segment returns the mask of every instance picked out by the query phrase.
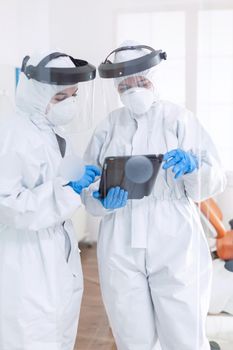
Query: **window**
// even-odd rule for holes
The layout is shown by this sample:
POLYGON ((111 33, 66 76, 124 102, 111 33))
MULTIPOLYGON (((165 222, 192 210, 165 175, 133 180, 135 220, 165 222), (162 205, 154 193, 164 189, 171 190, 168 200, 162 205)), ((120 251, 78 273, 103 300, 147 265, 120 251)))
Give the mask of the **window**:
POLYGON ((233 140, 232 136, 233 122, 233 10, 211 10, 207 11, 203 11, 199 13, 198 50, 198 60, 197 109, 198 115, 211 134, 218 146, 224 164, 227 169, 233 170, 233 140))

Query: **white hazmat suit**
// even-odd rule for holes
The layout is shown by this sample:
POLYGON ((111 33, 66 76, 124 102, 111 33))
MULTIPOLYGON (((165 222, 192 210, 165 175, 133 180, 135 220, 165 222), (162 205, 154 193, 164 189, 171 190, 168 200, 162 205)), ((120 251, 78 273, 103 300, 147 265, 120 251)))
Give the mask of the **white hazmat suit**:
MULTIPOLYGON (((0 175, 0 350, 72 350, 74 345, 83 289, 83 280, 78 246, 70 217, 80 205, 80 199, 70 186, 64 186, 64 180, 58 175, 58 169, 62 158, 54 131, 50 123, 45 116, 45 111, 50 100, 57 92, 69 87, 45 84, 32 80, 28 80, 25 75, 21 73, 16 99, 16 114, 11 120, 0 128, 0 162, 1 166, 0 175)), ((68 57, 62 57, 50 62, 53 67, 75 67, 68 57)), ((30 59, 29 63, 36 64, 43 58, 38 56, 30 59)))
MULTIPOLYGON (((83 200, 88 211, 94 215, 103 216, 100 227, 98 241, 98 263, 103 300, 117 345, 118 350, 152 350, 159 338, 162 350, 206 350, 210 348, 205 333, 205 324, 209 303, 211 275, 211 259, 208 247, 194 203, 210 197, 223 190, 225 185, 225 177, 220 165, 219 159, 213 143, 196 118, 186 109, 169 102, 156 100, 147 113, 138 116, 125 107, 113 111, 96 129, 85 154, 85 160, 102 167, 105 157, 112 156, 152 154, 164 154, 171 150, 179 148, 186 151, 192 150, 194 154, 199 154, 200 168, 192 173, 185 175, 179 180, 175 180, 171 169, 164 171, 162 167, 151 195, 140 200, 129 200, 126 206, 118 210, 106 210, 99 201, 93 198, 92 192, 98 188, 98 182, 83 192, 83 200)), ((121 61, 127 61, 127 51, 123 51, 125 58, 121 61)), ((143 55, 135 50, 135 58, 143 55)), ((131 50, 129 58, 133 59, 131 50)))

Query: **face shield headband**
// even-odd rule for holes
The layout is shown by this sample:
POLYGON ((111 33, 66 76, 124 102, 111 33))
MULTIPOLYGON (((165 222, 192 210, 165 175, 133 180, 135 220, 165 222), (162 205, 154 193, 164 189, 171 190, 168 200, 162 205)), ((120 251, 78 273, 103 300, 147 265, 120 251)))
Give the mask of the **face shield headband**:
POLYGON ((21 71, 25 74, 28 79, 33 79, 39 82, 47 84, 60 85, 72 85, 76 84, 80 82, 84 82, 95 79, 96 75, 96 67, 92 65, 86 61, 80 59, 76 59, 66 54, 58 52, 56 52, 47 56, 40 61, 37 66, 29 65, 27 67, 27 63, 31 57, 26 56, 23 60, 21 71), (75 66, 75 67, 64 68, 58 67, 45 67, 49 62, 60 57, 69 57, 75 66))
POLYGON ((107 57, 104 62, 100 64, 98 68, 99 74, 101 78, 118 78, 123 76, 127 76, 141 72, 149 69, 159 64, 163 60, 167 60, 167 54, 161 50, 154 50, 152 47, 144 45, 137 45, 135 46, 126 46, 118 48, 112 51, 107 57), (121 51, 130 50, 138 50, 141 49, 145 49, 150 52, 141 57, 123 62, 116 63, 112 63, 108 58, 113 54, 121 51))

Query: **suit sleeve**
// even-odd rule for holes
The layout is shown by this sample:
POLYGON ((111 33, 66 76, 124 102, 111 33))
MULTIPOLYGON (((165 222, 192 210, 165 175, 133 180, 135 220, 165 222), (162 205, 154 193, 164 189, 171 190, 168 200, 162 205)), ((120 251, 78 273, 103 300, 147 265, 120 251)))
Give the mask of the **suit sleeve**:
POLYGON ((212 139, 197 119, 188 110, 183 120, 178 123, 178 135, 180 146, 183 150, 192 152, 198 157, 199 168, 192 173, 184 175, 183 179, 186 192, 188 196, 196 202, 199 202, 216 195, 224 190, 226 185, 226 178, 224 170, 222 166, 220 157, 212 139))

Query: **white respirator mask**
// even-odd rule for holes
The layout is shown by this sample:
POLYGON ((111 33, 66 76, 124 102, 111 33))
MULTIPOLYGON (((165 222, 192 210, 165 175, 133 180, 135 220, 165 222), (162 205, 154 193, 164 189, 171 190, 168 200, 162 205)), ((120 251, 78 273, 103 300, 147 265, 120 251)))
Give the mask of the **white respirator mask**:
POLYGON ((140 115, 146 113, 151 107, 155 99, 154 95, 154 91, 151 89, 144 88, 140 87, 134 87, 136 88, 131 88, 120 95, 121 100, 125 107, 126 107, 135 114, 140 115))
POLYGON ((54 126, 60 126, 65 125, 71 122, 75 117, 77 113, 77 98, 72 96, 67 98, 66 99, 55 104, 50 103, 49 107, 50 107, 46 117, 54 126))

